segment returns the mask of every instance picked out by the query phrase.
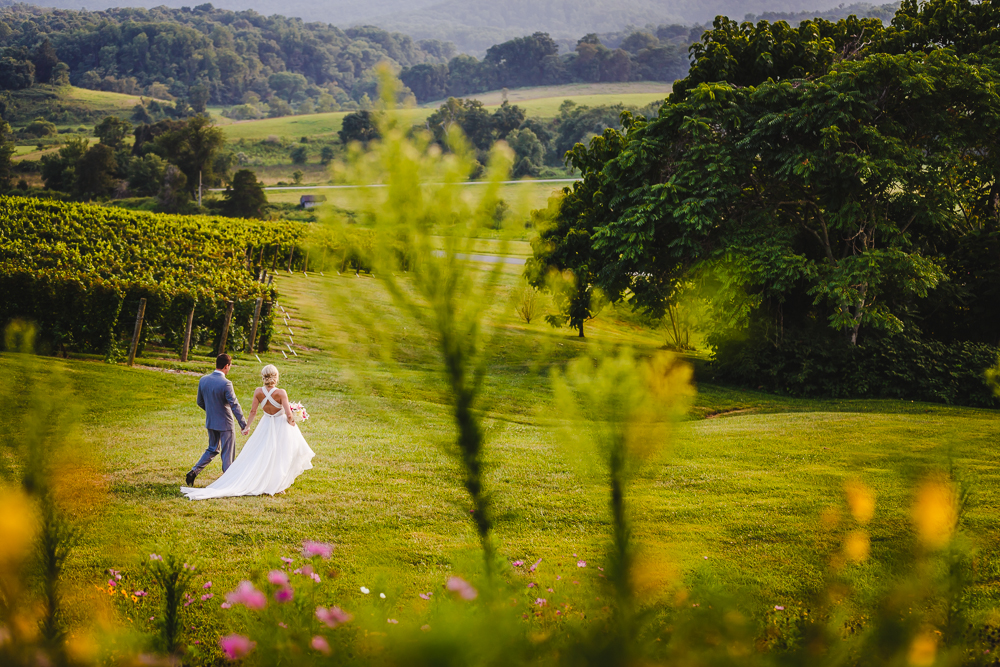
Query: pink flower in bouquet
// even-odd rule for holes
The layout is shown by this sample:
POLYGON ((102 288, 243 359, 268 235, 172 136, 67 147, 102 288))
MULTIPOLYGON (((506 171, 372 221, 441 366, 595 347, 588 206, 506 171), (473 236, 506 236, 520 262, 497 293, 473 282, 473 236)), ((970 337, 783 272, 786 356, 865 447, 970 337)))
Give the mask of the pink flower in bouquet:
POLYGON ((303 541, 302 555, 307 558, 314 556, 319 556, 324 559, 328 559, 331 557, 334 546, 331 544, 312 541, 303 541))
POLYGON ((226 595, 227 602, 231 604, 242 604, 251 609, 263 609, 266 605, 266 596, 261 591, 257 590, 251 582, 244 580, 239 585, 235 591, 231 592, 226 595))
POLYGON ((343 611, 338 607, 332 607, 328 609, 324 607, 317 607, 315 614, 318 620, 331 628, 336 628, 338 625, 346 623, 352 620, 353 616, 343 611))
POLYGON ((311 643, 311 647, 324 655, 329 655, 331 651, 330 645, 324 637, 317 635, 312 638, 311 643))
POLYGON ((465 600, 473 600, 478 596, 478 592, 473 586, 463 579, 459 577, 452 577, 447 580, 446 589, 457 594, 465 600))
POLYGON ((220 639, 220 645, 228 660, 232 661, 241 659, 250 653, 257 644, 247 637, 237 634, 230 634, 220 639))
POLYGON ((275 590, 274 596, 275 600, 281 603, 287 602, 293 599, 294 595, 293 589, 289 586, 283 586, 276 591, 275 590))
POLYGON ((268 582, 274 585, 284 586, 289 583, 288 575, 284 571, 278 570, 271 570, 268 575, 268 582))

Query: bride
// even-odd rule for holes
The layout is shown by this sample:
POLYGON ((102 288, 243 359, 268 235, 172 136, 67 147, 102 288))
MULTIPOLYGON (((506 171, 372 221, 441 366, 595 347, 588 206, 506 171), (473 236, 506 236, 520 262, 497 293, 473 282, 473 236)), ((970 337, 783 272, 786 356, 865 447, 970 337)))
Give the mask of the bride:
POLYGON ((262 420, 235 460, 221 476, 205 488, 181 487, 180 492, 193 500, 233 496, 275 494, 286 490, 301 472, 312 468, 311 460, 315 454, 307 444, 295 422, 286 391, 277 388, 279 374, 275 365, 266 365, 261 372, 263 386, 255 389, 248 424, 252 424, 259 406, 263 413, 262 420))

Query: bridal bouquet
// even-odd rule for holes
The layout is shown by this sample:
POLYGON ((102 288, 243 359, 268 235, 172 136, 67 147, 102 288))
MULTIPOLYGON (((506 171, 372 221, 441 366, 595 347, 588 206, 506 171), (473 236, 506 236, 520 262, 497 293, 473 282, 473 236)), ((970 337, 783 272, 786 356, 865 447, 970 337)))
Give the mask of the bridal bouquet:
POLYGON ((296 422, 302 422, 309 419, 309 415, 304 405, 300 402, 295 402, 290 404, 291 411, 296 422))

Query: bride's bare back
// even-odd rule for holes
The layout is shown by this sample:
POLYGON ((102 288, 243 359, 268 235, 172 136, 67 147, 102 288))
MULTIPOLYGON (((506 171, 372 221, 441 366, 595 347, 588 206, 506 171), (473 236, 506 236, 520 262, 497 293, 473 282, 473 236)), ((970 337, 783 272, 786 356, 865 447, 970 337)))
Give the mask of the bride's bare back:
POLYGON ((253 400, 248 421, 252 423, 259 407, 266 415, 273 416, 283 411, 289 424, 293 425, 295 424, 286 390, 276 388, 271 392, 270 397, 274 402, 279 404, 282 407, 276 407, 272 402, 267 400, 267 391, 265 387, 259 387, 254 390, 253 400))

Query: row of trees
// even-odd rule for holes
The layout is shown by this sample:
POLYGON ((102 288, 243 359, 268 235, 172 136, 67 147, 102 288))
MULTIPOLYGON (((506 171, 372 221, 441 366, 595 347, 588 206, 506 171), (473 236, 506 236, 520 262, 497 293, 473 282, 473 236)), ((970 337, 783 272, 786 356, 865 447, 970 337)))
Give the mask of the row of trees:
POLYGON ((224 150, 224 134, 205 116, 199 115, 186 120, 165 120, 150 124, 142 124, 135 128, 128 122, 112 116, 106 118, 93 129, 100 142, 90 146, 84 138, 71 139, 55 153, 43 156, 39 165, 46 189, 68 194, 79 200, 132 196, 157 197, 159 210, 166 212, 185 211, 200 189, 219 185, 224 181, 230 182, 223 208, 224 213, 242 217, 260 217, 266 205, 266 198, 253 173, 242 169, 229 179, 234 162, 233 153, 224 150), (130 147, 127 142, 128 135, 134 135, 134 141, 130 147))
MULTIPOLYGON (((554 224, 538 240, 528 276, 542 286, 553 269, 572 277, 563 288, 565 320, 580 329, 594 310, 595 292, 659 315, 699 293, 713 313, 710 337, 722 367, 741 380, 766 383, 775 360, 784 360, 772 382, 786 388, 819 371, 816 356, 843 349, 843 356, 826 362, 859 357, 858 346, 900 351, 900 373, 929 342, 985 344, 993 353, 963 355, 970 367, 995 356, 1000 327, 1000 163, 994 136, 1000 125, 998 37, 987 27, 1000 24, 1000 6, 950 0, 906 1, 887 29, 878 20, 807 21, 795 30, 784 23, 739 24, 721 17, 694 49, 690 75, 679 83, 656 119, 623 116, 624 131, 609 129, 587 146, 577 145, 568 158, 585 176, 553 209, 554 224)), ((930 377, 937 371, 923 366, 912 372, 930 377)), ((934 366, 932 354, 919 363, 934 366)))
MULTIPOLYGON (((505 140, 516 153, 512 173, 515 177, 537 176, 542 168, 561 166, 566 152, 579 142, 600 134, 607 128, 621 129, 621 114, 627 110, 623 105, 590 107, 577 105, 571 100, 563 101, 557 117, 550 119, 527 117, 524 110, 505 101, 499 108, 491 112, 480 101, 449 98, 416 129, 425 129, 431 132, 434 141, 444 150, 448 150, 448 131, 454 126, 459 127, 476 153, 477 162, 472 176, 479 176, 488 160, 488 154, 497 140, 505 140)), ((367 110, 345 115, 339 138, 345 145, 355 141, 365 145, 374 139, 380 138, 376 114, 367 110)), ((631 112, 653 116, 659 107, 657 102, 641 110, 629 108, 631 112)))
POLYGON ((213 8, 211 4, 173 10, 163 6, 152 9, 120 8, 99 12, 56 10, 20 5, 0 8, 0 88, 19 89, 38 83, 70 82, 83 87, 152 96, 159 99, 184 98, 199 112, 205 103, 238 104, 254 99, 276 99, 298 104, 310 100, 319 105, 349 105, 365 96, 376 97, 375 65, 386 60, 404 68, 426 62, 445 62, 454 55, 453 47, 433 40, 417 43, 407 36, 368 26, 343 31, 333 26, 277 16, 264 17, 252 11, 232 12, 213 8))
POLYGON ((680 43, 669 38, 678 34, 687 37, 688 29, 682 26, 665 26, 658 32, 663 38, 644 30, 631 33, 618 48, 608 49, 596 34, 589 34, 579 40, 573 53, 560 56, 558 44, 546 33, 537 33, 490 47, 482 61, 467 55, 460 55, 445 63, 424 63, 404 69, 399 76, 420 102, 454 96, 462 96, 507 87, 511 88, 583 82, 616 82, 640 80, 672 81, 685 75, 688 65, 686 38, 680 43))

